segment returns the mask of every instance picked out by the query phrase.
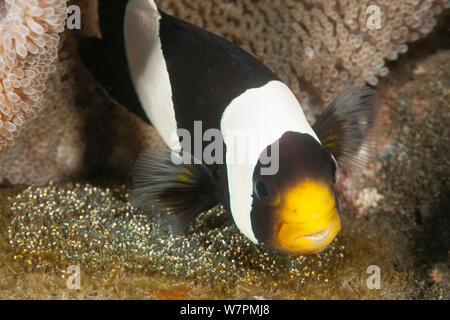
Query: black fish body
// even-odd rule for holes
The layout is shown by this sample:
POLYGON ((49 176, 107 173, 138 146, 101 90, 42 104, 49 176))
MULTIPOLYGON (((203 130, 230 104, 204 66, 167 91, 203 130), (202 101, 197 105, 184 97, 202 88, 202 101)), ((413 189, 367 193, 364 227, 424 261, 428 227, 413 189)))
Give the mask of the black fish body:
MULTIPOLYGON (((313 127, 308 124, 301 107, 291 90, 268 68, 252 55, 230 42, 201 28, 175 18, 160 11, 152 0, 130 0, 126 6, 123 2, 117 7, 104 8, 108 19, 114 13, 123 24, 123 36, 112 38, 105 32, 100 52, 115 47, 119 52, 113 73, 121 72, 121 79, 103 76, 103 83, 118 101, 151 123, 161 135, 168 148, 164 151, 146 150, 136 162, 135 185, 132 203, 145 209, 155 203, 166 209, 175 231, 180 231, 201 212, 221 202, 231 214, 238 228, 252 241, 278 251, 293 254, 318 252, 330 243, 340 229, 338 201, 333 186, 336 181, 337 162, 347 168, 356 163, 365 161, 370 153, 370 136, 377 123, 377 95, 371 88, 364 88, 347 91, 337 98, 325 111, 313 127), (213 138, 205 139, 203 134, 213 129, 215 134, 216 146, 222 147, 224 155, 212 164, 202 159, 213 138), (180 136, 180 130, 189 134, 191 142, 180 136)), ((103 22, 102 27, 112 28, 103 22)))

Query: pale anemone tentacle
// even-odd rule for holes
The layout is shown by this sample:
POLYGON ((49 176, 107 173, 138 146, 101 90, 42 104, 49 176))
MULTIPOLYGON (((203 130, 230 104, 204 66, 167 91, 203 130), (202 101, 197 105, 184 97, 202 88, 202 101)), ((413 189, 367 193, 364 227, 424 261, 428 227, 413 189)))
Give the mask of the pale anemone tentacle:
POLYGON ((20 130, 32 119, 36 117, 36 113, 42 108, 42 96, 46 88, 46 82, 49 77, 56 69, 54 63, 58 54, 59 35, 64 29, 67 12, 66 0, 0 0, 0 150, 4 149, 6 144, 11 144, 18 135, 20 130))

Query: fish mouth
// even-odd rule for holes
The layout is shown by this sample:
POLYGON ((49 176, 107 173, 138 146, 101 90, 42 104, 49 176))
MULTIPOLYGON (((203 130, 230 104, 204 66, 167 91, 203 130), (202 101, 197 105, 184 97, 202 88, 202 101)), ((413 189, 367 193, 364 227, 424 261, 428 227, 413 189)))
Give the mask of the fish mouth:
POLYGON ((318 242, 325 240, 332 232, 334 227, 330 226, 319 231, 310 233, 303 236, 303 238, 318 242))
POLYGON ((281 252, 289 254, 313 254, 321 251, 332 242, 335 237, 340 230, 340 222, 337 215, 324 227, 314 231, 306 230, 302 224, 283 221, 280 224, 276 235, 278 246, 281 252))

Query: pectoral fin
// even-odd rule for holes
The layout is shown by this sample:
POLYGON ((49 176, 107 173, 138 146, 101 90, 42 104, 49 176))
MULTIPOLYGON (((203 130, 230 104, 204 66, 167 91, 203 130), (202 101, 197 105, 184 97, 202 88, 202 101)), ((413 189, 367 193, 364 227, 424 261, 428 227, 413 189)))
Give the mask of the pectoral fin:
POLYGON ((208 167, 203 164, 175 164, 181 162, 181 158, 176 153, 172 153, 168 148, 163 149, 148 149, 143 151, 135 163, 135 170, 133 178, 133 189, 130 202, 134 206, 161 218, 168 223, 172 233, 176 234, 184 230, 198 214, 209 209, 218 203, 214 195, 215 183, 212 173, 208 167))
POLYGON ((365 166, 376 151, 376 142, 378 134, 380 121, 379 98, 376 91, 368 87, 351 89, 338 96, 325 110, 313 126, 313 129, 324 147, 335 157, 340 166, 349 171, 356 168, 361 168, 365 166))

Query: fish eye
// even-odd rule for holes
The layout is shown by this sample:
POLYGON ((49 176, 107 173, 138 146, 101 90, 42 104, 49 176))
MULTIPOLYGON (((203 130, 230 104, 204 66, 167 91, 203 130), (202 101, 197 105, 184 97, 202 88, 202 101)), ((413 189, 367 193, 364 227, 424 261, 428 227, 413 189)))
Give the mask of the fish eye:
POLYGON ((264 198, 268 197, 268 191, 265 183, 261 181, 257 181, 255 185, 255 189, 257 194, 260 198, 264 198))

